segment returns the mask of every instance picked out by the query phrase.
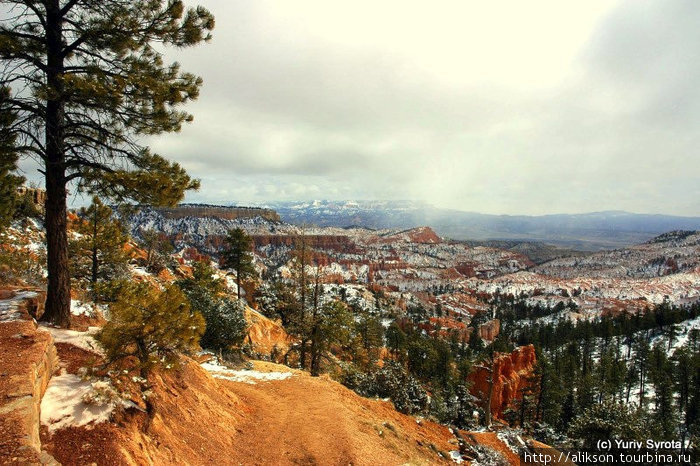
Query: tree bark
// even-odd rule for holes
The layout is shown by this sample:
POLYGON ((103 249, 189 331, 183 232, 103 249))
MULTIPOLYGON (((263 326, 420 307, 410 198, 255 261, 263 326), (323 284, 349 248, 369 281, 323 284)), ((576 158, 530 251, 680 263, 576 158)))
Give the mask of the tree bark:
POLYGON ((237 289, 237 297, 239 301, 241 298, 241 263, 240 258, 239 258, 236 264, 236 271, 237 277, 236 275, 237 289))
POLYGON ((93 292, 98 279, 98 248, 97 244, 98 226, 98 208, 99 207, 95 206, 95 211, 93 217, 92 255, 91 280, 91 284, 93 288, 93 292))
POLYGON ((311 376, 318 376, 320 373, 320 363, 319 340, 318 342, 319 337, 317 329, 317 326, 315 326, 312 332, 310 353, 311 353, 310 370, 311 376))
POLYGON ((65 165, 64 128, 65 111, 63 75, 64 67, 62 52, 63 43, 62 34, 62 21, 59 0, 51 0, 46 2, 47 13, 46 18, 47 66, 47 82, 49 90, 46 107, 46 193, 45 226, 46 230, 48 282, 45 310, 41 320, 53 323, 62 327, 68 327, 70 323, 70 276, 68 263, 66 169, 65 165))

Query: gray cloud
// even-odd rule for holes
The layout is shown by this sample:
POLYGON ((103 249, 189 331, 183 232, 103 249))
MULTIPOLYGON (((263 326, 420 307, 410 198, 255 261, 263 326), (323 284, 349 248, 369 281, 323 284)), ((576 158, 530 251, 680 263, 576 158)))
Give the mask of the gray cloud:
POLYGON ((379 24, 381 16, 348 15, 347 23, 324 10, 295 12, 281 2, 204 1, 218 20, 213 44, 172 54, 187 69, 205 77, 200 100, 189 107, 196 120, 179 135, 164 135, 152 141, 154 149, 177 160, 203 181, 203 190, 188 197, 191 201, 244 202, 284 199, 417 198, 445 207, 496 213, 530 213, 579 212, 608 209, 700 215, 700 159, 696 155, 699 139, 700 10, 689 1, 671 2, 622 1, 605 5, 583 25, 555 4, 534 4, 540 23, 521 26, 487 12, 449 10, 459 4, 437 4, 430 13, 396 11, 395 21, 379 24))

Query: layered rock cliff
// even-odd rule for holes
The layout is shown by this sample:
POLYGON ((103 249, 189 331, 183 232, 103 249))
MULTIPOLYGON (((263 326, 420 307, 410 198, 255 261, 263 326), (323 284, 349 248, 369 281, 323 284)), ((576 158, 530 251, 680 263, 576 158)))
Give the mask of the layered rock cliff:
POLYGON ((260 217, 267 220, 275 222, 280 222, 280 217, 274 210, 270 209, 248 207, 220 206, 201 204, 182 204, 175 207, 167 208, 155 208, 153 209, 166 218, 171 219, 177 219, 190 217, 201 218, 218 218, 228 220, 233 220, 243 218, 251 218, 260 217))
POLYGON ((52 376, 58 366, 58 359, 52 336, 47 332, 39 330, 36 324, 30 317, 29 312, 36 312, 36 292, 16 292, 4 290, 0 295, 0 463, 31 464, 56 464, 55 460, 43 451, 40 436, 40 406, 42 397, 52 376))
POLYGON ((522 389, 529 383, 528 379, 532 376, 536 362, 535 349, 533 345, 517 347, 512 353, 498 354, 495 359, 491 368, 479 366, 467 377, 471 383, 471 393, 483 400, 487 400, 489 392, 489 370, 493 369, 494 376, 493 393, 491 408, 492 415, 496 418, 500 418, 505 410, 512 405, 514 401, 522 397, 522 389))

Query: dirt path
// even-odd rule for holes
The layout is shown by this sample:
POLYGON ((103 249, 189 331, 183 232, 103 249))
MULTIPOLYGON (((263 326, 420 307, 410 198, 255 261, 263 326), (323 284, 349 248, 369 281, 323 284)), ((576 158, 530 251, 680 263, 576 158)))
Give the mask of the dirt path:
POLYGON ((238 382, 220 381, 238 396, 248 411, 237 428, 239 435, 235 442, 237 448, 233 455, 232 464, 269 465, 364 465, 441 464, 437 451, 447 453, 452 446, 447 442, 451 436, 446 428, 427 422, 417 423, 415 419, 395 412, 387 403, 363 399, 336 383, 326 379, 297 374, 287 380, 259 382, 255 385, 238 382))
POLYGON ((388 402, 365 399, 326 377, 312 377, 296 370, 292 376, 282 380, 259 380, 261 372, 290 372, 289 368, 269 363, 255 362, 255 384, 213 378, 198 363, 189 360, 178 370, 151 377, 155 415, 147 424, 143 413, 135 412, 119 417, 112 422, 57 430, 47 439, 46 447, 62 464, 107 464, 260 465, 418 465, 451 464, 446 459, 457 446, 449 442, 454 438, 446 427, 397 413, 388 402))

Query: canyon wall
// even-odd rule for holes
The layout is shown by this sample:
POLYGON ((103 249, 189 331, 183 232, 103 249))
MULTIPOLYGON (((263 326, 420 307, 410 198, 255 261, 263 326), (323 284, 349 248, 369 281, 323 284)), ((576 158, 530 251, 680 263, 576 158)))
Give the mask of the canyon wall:
POLYGON ((242 218, 251 218, 260 217, 270 221, 276 222, 280 222, 280 217, 274 210, 261 208, 247 207, 234 207, 218 206, 199 204, 183 204, 175 207, 161 208, 154 208, 155 211, 159 213, 164 217, 170 219, 177 219, 189 217, 210 217, 231 220, 242 218))
MULTIPOLYGON (((522 398, 521 390, 529 383, 528 379, 533 375, 536 362, 535 348, 532 344, 516 348, 512 353, 499 353, 496 357, 492 367, 495 375, 491 411, 494 418, 501 418, 504 411, 516 400, 522 398)), ((477 366, 467 379, 471 382, 471 393, 482 400, 487 400, 489 391, 489 369, 477 366)))

